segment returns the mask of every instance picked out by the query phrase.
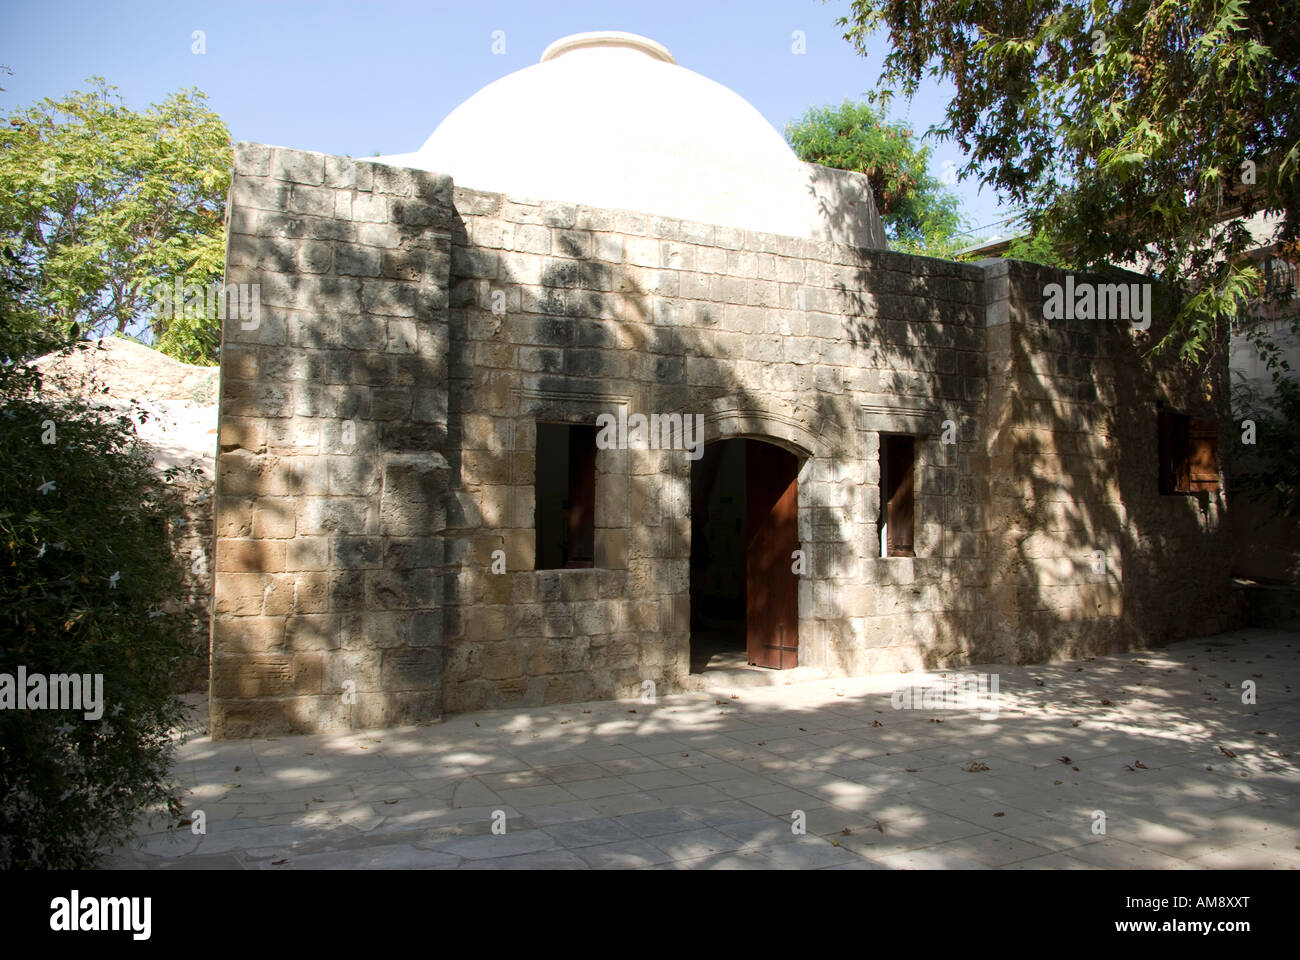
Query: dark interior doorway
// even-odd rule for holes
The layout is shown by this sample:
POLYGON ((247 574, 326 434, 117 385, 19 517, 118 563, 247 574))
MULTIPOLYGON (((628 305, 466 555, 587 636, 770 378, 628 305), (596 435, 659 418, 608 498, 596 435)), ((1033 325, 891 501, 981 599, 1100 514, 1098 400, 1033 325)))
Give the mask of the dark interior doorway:
POLYGON ((797 547, 797 488, 798 458, 783 449, 761 441, 737 438, 710 443, 692 467, 691 628, 691 672, 751 665, 788 669, 798 665, 797 577, 792 570, 793 552, 797 547))

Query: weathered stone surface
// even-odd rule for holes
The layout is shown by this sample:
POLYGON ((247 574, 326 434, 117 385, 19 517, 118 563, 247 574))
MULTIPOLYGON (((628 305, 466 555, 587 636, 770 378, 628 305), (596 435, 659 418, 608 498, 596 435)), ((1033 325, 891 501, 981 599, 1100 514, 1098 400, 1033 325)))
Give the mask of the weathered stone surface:
POLYGON ((1060 274, 1016 263, 960 264, 553 201, 533 202, 457 188, 439 174, 244 144, 237 146, 228 280, 262 284, 263 318, 256 330, 227 323, 218 478, 214 649, 224 661, 213 703, 230 699, 217 730, 233 736, 284 723, 326 729, 481 708, 617 696, 652 678, 666 692, 686 682, 690 650, 691 465, 682 452, 603 450, 597 455, 596 570, 535 570, 536 422, 592 423, 599 412, 701 413, 707 439, 766 438, 801 457, 797 527, 807 562, 799 598, 799 665, 837 675, 998 659, 1042 659, 1177 635, 1225 606, 1222 502, 1213 496, 1201 514, 1154 492, 1154 387, 1175 407, 1192 399, 1194 385, 1156 376, 1126 331, 1089 323, 1059 329, 1043 319, 1041 289, 1060 274), (916 435, 916 558, 880 558, 881 434, 916 435), (345 671, 364 681, 366 696, 344 710, 327 695, 345 671), (1094 551, 1106 556, 1105 573, 1093 571, 1094 551))

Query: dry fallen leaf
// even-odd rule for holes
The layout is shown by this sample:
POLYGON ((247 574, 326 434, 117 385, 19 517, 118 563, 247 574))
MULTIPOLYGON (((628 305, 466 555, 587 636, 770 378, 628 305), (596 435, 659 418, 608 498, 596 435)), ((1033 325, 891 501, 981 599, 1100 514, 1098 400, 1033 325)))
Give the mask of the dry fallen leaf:
POLYGON ((988 771, 989 769, 988 765, 979 761, 973 761, 967 769, 967 772, 979 772, 988 771))
POLYGON ((1005 816, 1005 812, 996 812, 992 815, 995 817, 1001 817, 1005 816))
POLYGON ((1217 749, 1219 749, 1222 754, 1229 758, 1235 758, 1237 754, 1221 746, 1217 749))
POLYGON ((282 865, 289 862, 289 858, 285 858, 277 861, 272 861, 272 865, 282 865))

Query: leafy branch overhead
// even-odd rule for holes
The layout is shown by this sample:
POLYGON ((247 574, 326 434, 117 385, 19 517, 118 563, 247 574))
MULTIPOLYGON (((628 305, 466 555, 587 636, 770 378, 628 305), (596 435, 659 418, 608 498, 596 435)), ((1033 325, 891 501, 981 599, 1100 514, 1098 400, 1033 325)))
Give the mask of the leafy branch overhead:
POLYGON ((229 130, 198 90, 180 91, 143 111, 131 111, 104 80, 94 79, 91 89, 17 110, 0 121, 0 245, 6 254, 0 268, 5 274, 4 322, 34 332, 49 324, 57 337, 77 328, 96 335, 150 333, 155 347, 183 361, 214 364, 219 346, 218 321, 180 309, 172 316, 152 316, 154 286, 181 282, 203 286, 220 279, 223 271, 225 202, 232 164, 229 130))
POLYGON ((970 159, 964 171, 995 187, 1006 201, 1027 211, 1028 227, 1048 239, 1064 261, 1084 270, 1107 264, 1125 264, 1169 285, 1182 305, 1174 326, 1161 345, 1196 363, 1223 348, 1230 325, 1244 316, 1259 289, 1260 273, 1247 252, 1276 244, 1277 255, 1294 259, 1300 246, 1300 176, 1300 4, 1242 0, 888 0, 855 0, 840 22, 847 37, 865 57, 867 38, 882 30, 889 39, 878 98, 915 93, 923 79, 935 77, 956 87, 937 135, 957 142, 970 159))

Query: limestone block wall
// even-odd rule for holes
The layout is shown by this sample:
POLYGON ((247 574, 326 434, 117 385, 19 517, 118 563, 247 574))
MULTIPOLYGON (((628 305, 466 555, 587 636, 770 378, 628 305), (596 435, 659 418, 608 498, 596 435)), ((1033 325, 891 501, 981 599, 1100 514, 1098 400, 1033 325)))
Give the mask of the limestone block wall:
POLYGON ((687 676, 689 652, 690 464, 682 451, 601 450, 597 456, 596 570, 533 571, 535 426, 538 421, 589 423, 605 412, 702 414, 708 441, 731 436, 760 437, 800 455, 799 536, 810 566, 800 598, 800 664, 839 674, 917 664, 941 632, 960 633, 968 621, 945 612, 970 606, 985 574, 975 562, 981 549, 976 476, 984 396, 982 272, 976 267, 652 216, 456 189, 452 268, 449 457, 454 492, 447 551, 460 562, 447 594, 445 699, 447 711, 635 694, 648 679, 662 692, 677 689, 687 676), (919 433, 919 558, 878 559, 879 432, 919 433), (947 419, 960 425, 957 444, 939 442, 947 419), (506 554, 506 573, 491 572, 496 549, 506 554))
POLYGON ((263 145, 237 144, 230 198, 226 285, 256 285, 261 315, 228 318, 224 324, 216 500, 215 601, 212 634, 211 729, 216 738, 279 731, 381 726, 441 715, 441 618, 436 589, 441 574, 447 464, 447 293, 450 264, 451 184, 447 177, 263 145))
POLYGON ((980 640, 990 628, 982 608, 988 578, 983 517, 987 499, 987 464, 980 441, 986 430, 986 381, 983 272, 976 266, 882 252, 846 251, 841 256, 862 262, 846 285, 842 274, 836 279, 834 307, 843 311, 850 342, 858 348, 858 389, 853 398, 857 445, 865 462, 861 491, 863 520, 839 556, 853 555, 857 565, 850 571, 829 570, 809 584, 820 611, 844 613, 839 619, 827 614, 821 626, 829 635, 823 666, 830 673, 847 675, 912 669, 953 658, 980 640), (915 557, 879 557, 880 463, 881 435, 890 433, 915 436, 915 557))
POLYGON ((988 596, 994 623, 989 646, 969 651, 975 659, 1020 662, 1090 654, 1229 628, 1229 545, 1224 493, 1161 495, 1159 491, 1157 403, 1214 416, 1207 395, 1208 380, 1191 380, 1171 363, 1153 361, 1144 354, 1169 325, 1169 311, 1157 310, 1149 331, 1135 333, 1126 319, 1046 320, 1043 309, 1045 284, 1065 282, 1065 272, 1012 261, 986 261, 988 288, 990 510, 987 515, 993 578, 988 596))
POLYGON ((688 680, 690 644, 691 462, 683 449, 609 449, 596 452, 595 559, 592 569, 535 570, 534 487, 538 423, 594 424, 601 413, 702 415, 706 442, 741 436, 775 443, 799 456, 798 537, 807 565, 799 587, 799 665, 836 676, 993 660, 1035 660, 1203 628, 1226 576, 1213 556, 1223 526, 1220 501, 1158 496, 1154 398, 1183 403, 1197 386, 1155 374, 1126 330, 1043 321, 1041 286, 1057 275, 1017 263, 962 264, 647 215, 466 190, 435 174, 245 143, 238 147, 231 196, 227 284, 259 284, 261 317, 228 319, 223 340, 212 679, 213 735, 385 726, 469 710, 636 696, 650 680, 659 694, 677 690, 688 680), (881 436, 892 432, 916 436, 916 557, 879 557, 881 436))

